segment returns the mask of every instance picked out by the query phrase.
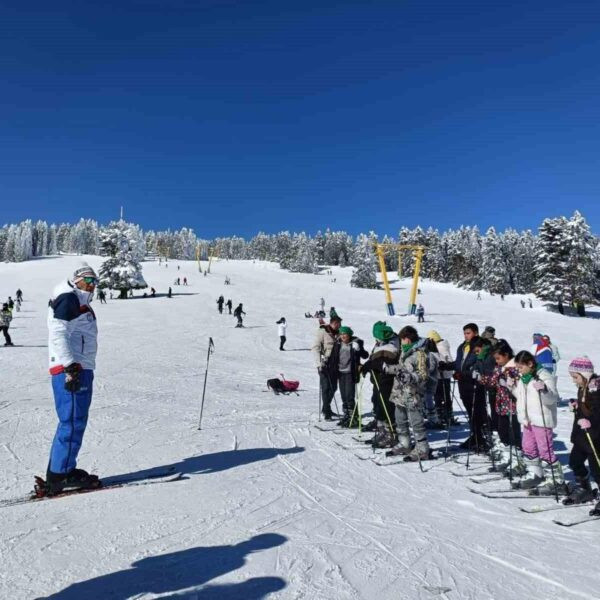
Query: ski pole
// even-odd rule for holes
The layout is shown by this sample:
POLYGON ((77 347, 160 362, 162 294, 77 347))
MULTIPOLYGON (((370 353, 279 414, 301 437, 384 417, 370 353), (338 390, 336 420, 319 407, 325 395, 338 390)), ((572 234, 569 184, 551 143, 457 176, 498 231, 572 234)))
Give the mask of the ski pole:
POLYGON ((598 455, 597 451, 594 445, 591 437, 588 430, 584 429, 585 433, 596 460, 597 463, 600 469, 600 459, 598 455))
POLYGON ((357 390, 357 394, 355 396, 355 404, 350 420, 350 424, 352 424, 356 415, 357 419, 359 431, 359 437, 361 433, 361 406, 360 408, 362 393, 362 387, 364 383, 364 377, 357 390))
POLYGON ((493 446, 493 436, 492 421, 491 414, 492 408, 490 400, 490 393, 486 386, 485 390, 486 398, 485 396, 486 408, 486 413, 488 421, 489 433, 488 438, 488 442, 490 446, 490 456, 492 464, 492 470, 496 471, 495 459, 494 455, 493 446), (488 410, 488 405, 489 407, 489 413, 488 410))
POLYGON ((384 411, 390 430, 390 434, 393 438, 394 434, 394 431, 388 411, 380 389, 380 387, 376 375, 372 372, 373 379, 376 385, 377 389, 384 411))
MULTIPOLYGON (((559 503, 558 489, 556 485, 556 481, 553 463, 549 461, 552 453, 550 441, 546 434, 546 438, 548 453, 548 457, 551 470, 552 478, 555 494, 555 498, 557 503, 559 503)), ((543 404, 540 391, 538 395, 542 417, 543 427, 547 430, 543 404)), ((540 381, 538 377, 534 377, 538 381, 540 381)), ((527 390, 526 386, 524 390, 527 390)))
POLYGON ((321 377, 321 373, 319 370, 319 402, 318 415, 318 419, 319 423, 321 421, 322 403, 322 394, 321 377))
POLYGON ((446 380, 442 379, 441 381, 443 390, 444 400, 446 408, 447 424, 447 430, 446 449, 445 453, 444 462, 446 462, 448 458, 450 442, 451 434, 451 420, 453 415, 451 413, 451 405, 448 401, 447 393, 447 389, 445 383, 446 380))
POLYGON ((204 405, 207 380, 210 356, 214 350, 214 343, 212 337, 209 337, 209 343, 208 347, 207 358, 202 396, 200 412, 198 427, 198 430, 201 430, 201 425, 204 405))

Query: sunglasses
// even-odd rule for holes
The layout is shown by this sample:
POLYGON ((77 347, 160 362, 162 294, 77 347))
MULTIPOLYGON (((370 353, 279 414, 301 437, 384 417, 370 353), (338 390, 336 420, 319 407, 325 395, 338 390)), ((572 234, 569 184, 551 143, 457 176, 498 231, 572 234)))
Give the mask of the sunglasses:
POLYGON ((83 280, 86 284, 94 284, 94 285, 98 283, 98 279, 94 277, 84 277, 83 280))

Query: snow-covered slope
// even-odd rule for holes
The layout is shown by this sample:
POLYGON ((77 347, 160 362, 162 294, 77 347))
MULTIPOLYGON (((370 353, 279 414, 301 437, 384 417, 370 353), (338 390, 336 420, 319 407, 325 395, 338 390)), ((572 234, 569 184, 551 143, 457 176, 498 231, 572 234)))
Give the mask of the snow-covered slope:
MULTIPOLYGON (((448 475, 465 467, 433 461, 423 475, 416 464, 379 467, 337 444, 352 445, 352 436, 317 431, 317 376, 309 349, 317 324, 303 312, 316 309, 321 295, 369 345, 372 322, 385 317, 383 292, 349 288, 350 270, 334 269, 334 277, 291 274, 265 263, 216 261, 208 278, 199 275, 195 263, 144 263, 144 278, 162 294, 177 276, 189 278, 189 287, 173 287, 176 296, 95 303, 101 335, 94 398, 79 465, 102 475, 114 475, 171 465, 184 472, 186 480, 141 488, 115 490, 1 509, 0 556, 0 597, 13 599, 42 597, 84 599, 166 598, 307 599, 403 599, 598 598, 599 579, 593 558, 600 555, 599 522, 566 530, 550 522, 558 513, 527 515, 516 508, 531 500, 491 500, 469 493, 470 480, 448 475), (276 397, 265 390, 265 380, 280 373, 302 382, 300 396, 276 397), (218 314, 215 302, 220 293, 244 304, 246 329, 235 329, 233 317, 218 314), (197 426, 209 335, 217 348, 211 359, 202 431, 197 426), (288 352, 279 352, 276 322, 283 315, 288 320, 288 352), (223 286, 225 275, 231 276, 232 286, 223 286)), ((34 474, 43 474, 56 422, 47 371, 46 304, 53 285, 71 273, 81 257, 61 257, 0 266, 0 298, 23 288, 25 301, 11 328, 15 348, 0 348, 0 500, 29 491, 34 474)), ((534 330, 549 334, 564 358, 559 368, 559 386, 564 398, 573 395, 566 368, 572 356, 585 352, 599 365, 598 320, 561 317, 539 307, 522 309, 517 298, 483 297, 445 285, 424 282, 421 287, 427 322, 419 332, 435 328, 456 347, 466 321, 492 326, 517 349, 528 348, 534 330)), ((571 416, 561 407, 559 435, 566 443, 560 459, 566 462, 571 416)), ((407 304, 409 281, 394 283, 396 308, 407 304)), ((394 327, 416 322, 414 317, 393 317, 394 327)), ((435 433, 434 446, 444 444, 443 434, 435 433)), ((88 256, 89 263, 98 268, 101 259, 88 256)), ((581 508, 559 514, 581 515, 581 508)), ((478 487, 499 488, 502 481, 478 487)), ((368 406, 368 383, 362 393, 368 406)))

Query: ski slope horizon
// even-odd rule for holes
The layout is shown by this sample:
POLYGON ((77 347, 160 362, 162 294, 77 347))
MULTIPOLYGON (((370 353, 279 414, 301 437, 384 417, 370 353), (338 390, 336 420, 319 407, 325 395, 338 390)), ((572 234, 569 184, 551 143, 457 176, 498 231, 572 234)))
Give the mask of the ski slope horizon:
MULTIPOLYGON (((424 279, 420 285, 427 323, 417 325, 415 316, 386 316, 384 291, 350 288, 351 268, 332 267, 333 276, 288 273, 272 262, 215 260, 207 277, 200 275, 196 262, 173 260, 166 266, 150 261, 142 263, 144 278, 159 296, 92 303, 98 319, 99 343, 94 396, 78 466, 103 477, 171 466, 185 474, 183 481, 69 497, 37 504, 1 508, 4 525, 0 534, 0 598, 95 598, 378 599, 598 598, 599 577, 589 568, 591 557, 600 555, 598 522, 563 529, 551 522, 556 513, 524 514, 517 507, 553 501, 489 499, 470 493, 471 480, 448 475, 465 470, 463 465, 431 460, 422 474, 416 464, 381 466, 355 456, 351 434, 338 435, 317 430, 318 380, 310 349, 318 322, 303 316, 324 298, 371 348, 373 321, 386 320, 396 329, 413 323, 422 336, 433 328, 449 340, 454 354, 466 322, 490 325, 517 350, 530 348, 532 332, 546 333, 559 348, 558 387, 563 400, 576 395, 566 368, 573 357, 587 354, 599 370, 600 350, 592 342, 600 311, 590 306, 588 319, 548 312, 532 295, 491 296, 424 279), (301 381, 300 395, 276 396, 266 390, 265 380, 280 374, 301 381), (216 298, 221 294, 245 305, 245 329, 236 329, 234 317, 217 313, 216 298), (210 361, 202 429, 197 427, 209 336, 216 346, 210 361), (288 322, 286 352, 279 352, 276 320, 283 316, 288 322), (535 308, 521 309, 520 299, 532 297, 535 308), (177 277, 188 277, 189 286, 173 286, 177 277), (166 298, 167 287, 173 287, 174 298, 166 298)), ((98 269, 103 257, 65 255, 0 265, 0 297, 4 299, 19 287, 25 292, 22 312, 15 313, 10 331, 16 348, 0 348, 0 501, 29 492, 35 475, 44 475, 56 422, 48 372, 46 310, 54 286, 68 278, 82 260, 98 269)), ((560 461, 567 464, 572 416, 563 402, 556 431, 560 461)), ((400 313, 408 303, 410 280, 391 275, 395 308, 400 313)), ((445 432, 429 432, 433 447, 445 446, 445 432)), ((370 410, 370 383, 364 384, 363 411, 370 410)), ((452 430, 453 442, 467 437, 464 426, 452 430)), ((498 481, 476 487, 496 489, 506 483, 498 481)), ((581 507, 566 512, 572 517, 588 513, 581 507)))

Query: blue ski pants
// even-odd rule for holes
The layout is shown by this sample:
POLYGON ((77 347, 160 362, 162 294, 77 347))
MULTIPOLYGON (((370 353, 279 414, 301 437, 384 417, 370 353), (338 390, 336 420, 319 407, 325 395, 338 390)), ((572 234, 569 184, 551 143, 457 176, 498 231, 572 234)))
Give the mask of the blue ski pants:
POLYGON ((59 421, 52 445, 50 455, 49 470, 54 473, 66 473, 75 468, 78 454, 80 450, 87 423, 89 409, 92 397, 94 373, 92 370, 84 370, 80 372, 81 389, 74 393, 67 391, 64 386, 65 382, 65 374, 61 373, 52 376, 52 385, 57 416, 59 421))

